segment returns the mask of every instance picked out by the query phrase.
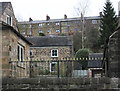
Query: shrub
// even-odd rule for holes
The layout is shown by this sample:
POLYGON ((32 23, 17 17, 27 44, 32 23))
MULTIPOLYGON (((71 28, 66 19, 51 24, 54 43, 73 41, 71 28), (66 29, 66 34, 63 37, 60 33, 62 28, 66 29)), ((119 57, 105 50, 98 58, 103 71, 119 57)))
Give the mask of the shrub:
MULTIPOLYGON (((78 59, 83 58, 88 58, 89 57, 89 53, 92 52, 88 49, 80 49, 76 52, 75 57, 76 58, 80 58, 78 59)), ((88 61, 87 60, 83 60, 79 62, 82 66, 83 71, 84 70, 87 69, 88 63, 88 61)))
POLYGON ((39 33, 39 36, 45 36, 45 34, 43 33, 39 33))

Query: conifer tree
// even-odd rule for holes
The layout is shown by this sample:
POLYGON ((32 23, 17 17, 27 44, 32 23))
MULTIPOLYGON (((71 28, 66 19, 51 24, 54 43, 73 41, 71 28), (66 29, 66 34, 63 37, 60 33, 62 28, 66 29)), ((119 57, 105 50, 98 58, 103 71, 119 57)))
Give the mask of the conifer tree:
POLYGON ((116 14, 115 16, 115 12, 111 2, 109 1, 111 0, 107 0, 105 4, 105 6, 103 10, 103 14, 101 18, 100 31, 101 35, 100 36, 100 44, 103 45, 104 48, 106 43, 107 44, 108 44, 109 36, 115 31, 118 26, 118 19, 116 14))

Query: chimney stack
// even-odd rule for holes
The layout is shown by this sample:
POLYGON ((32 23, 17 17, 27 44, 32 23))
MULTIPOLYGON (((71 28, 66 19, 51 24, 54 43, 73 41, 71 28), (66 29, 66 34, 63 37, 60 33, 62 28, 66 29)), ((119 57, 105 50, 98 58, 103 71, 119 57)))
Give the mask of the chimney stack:
POLYGON ((64 18, 65 19, 67 19, 67 15, 65 13, 64 18))
POLYGON ((33 21, 32 18, 29 18, 29 22, 33 21))
POLYGON ((47 21, 51 19, 50 18, 47 13, 46 18, 47 21))
POLYGON ((102 12, 99 13, 100 17, 102 17, 102 12))

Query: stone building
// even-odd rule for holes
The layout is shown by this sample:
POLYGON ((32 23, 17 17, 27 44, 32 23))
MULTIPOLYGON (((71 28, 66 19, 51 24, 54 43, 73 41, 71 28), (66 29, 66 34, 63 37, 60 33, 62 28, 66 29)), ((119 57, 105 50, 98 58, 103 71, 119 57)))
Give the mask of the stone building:
POLYGON ((0 2, 0 9, 1 7, 0 12, 0 21, 2 21, 11 26, 18 31, 17 24, 17 22, 15 21, 17 21, 15 17, 14 13, 11 2, 0 2))
MULTIPOLYGON (((11 67, 9 61, 10 63, 10 60, 18 61, 21 65, 22 62, 20 61, 26 60, 30 60, 30 55, 29 50, 30 52, 30 47, 31 43, 21 35, 18 31, 18 28, 16 31, 17 26, 15 25, 17 24, 15 20, 14 14, 11 3, 9 2, 2 2, 0 3, 2 6, 2 11, 3 11, 1 16, 0 19, 1 19, 0 22, 1 39, 2 57, 2 76, 13 76, 12 69, 9 67, 11 67)), ((20 72, 15 76, 23 76, 27 74, 26 69, 21 66, 17 65, 15 66, 13 65, 15 68, 19 70, 21 69, 24 70, 20 72)))
POLYGON ((50 19, 50 18, 47 14, 46 19, 47 20, 40 20, 34 21, 31 19, 29 19, 29 21, 18 22, 18 26, 21 34, 24 36, 39 36, 40 33, 44 33, 46 35, 70 35, 71 31, 72 33, 72 34, 77 31, 81 32, 83 29, 83 25, 84 27, 84 31, 87 30, 85 31, 89 30, 96 29, 98 30, 100 25, 100 16, 94 17, 85 17, 83 22, 83 19, 81 17, 71 18, 67 18, 67 14, 66 16, 65 14, 63 19, 50 19))
POLYGON ((119 79, 120 75, 120 27, 115 31, 117 32, 115 32, 111 35, 109 39, 108 50, 108 60, 109 58, 108 65, 108 76, 111 77, 118 77, 119 79))
POLYGON ((62 36, 50 37, 46 36, 43 36, 39 37, 28 37, 27 39, 34 44, 30 46, 31 51, 30 49, 31 54, 33 57, 33 59, 36 59, 41 60, 39 59, 49 60, 55 58, 55 59, 68 58, 72 57, 73 52, 72 41, 72 37, 68 36, 62 36))

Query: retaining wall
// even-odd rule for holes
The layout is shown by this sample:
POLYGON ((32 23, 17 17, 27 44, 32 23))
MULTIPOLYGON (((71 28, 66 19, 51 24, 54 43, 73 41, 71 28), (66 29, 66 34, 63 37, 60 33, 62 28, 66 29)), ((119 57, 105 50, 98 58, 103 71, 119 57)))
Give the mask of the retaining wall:
POLYGON ((10 91, 8 90, 19 91, 104 91, 108 90, 113 91, 120 91, 120 79, 116 78, 109 78, 103 77, 105 78, 3 78, 2 81, 2 86, 4 91, 10 91))

